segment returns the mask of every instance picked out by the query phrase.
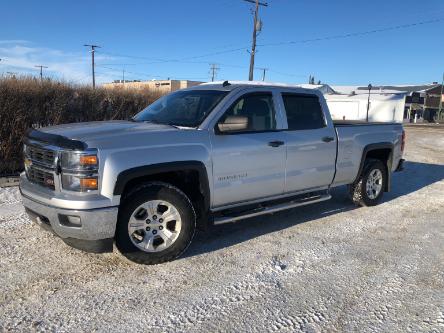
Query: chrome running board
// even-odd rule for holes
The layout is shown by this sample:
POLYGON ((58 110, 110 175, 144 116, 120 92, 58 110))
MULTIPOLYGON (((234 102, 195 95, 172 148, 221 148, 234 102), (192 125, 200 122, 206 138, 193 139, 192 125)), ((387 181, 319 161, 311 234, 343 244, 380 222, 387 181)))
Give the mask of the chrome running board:
POLYGON ((214 225, 220 225, 222 224, 236 222, 236 221, 261 215, 274 213, 277 212, 293 208, 307 205, 328 200, 332 198, 330 194, 321 195, 294 200, 284 203, 277 204, 269 206, 265 206, 254 209, 246 212, 240 213, 240 215, 227 216, 216 217, 214 220, 214 225))

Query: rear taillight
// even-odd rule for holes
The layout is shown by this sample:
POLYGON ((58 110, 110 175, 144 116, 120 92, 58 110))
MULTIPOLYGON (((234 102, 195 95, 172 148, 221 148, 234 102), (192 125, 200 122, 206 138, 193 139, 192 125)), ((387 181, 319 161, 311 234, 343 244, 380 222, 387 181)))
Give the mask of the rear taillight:
POLYGON ((402 132, 401 150, 403 152, 404 152, 405 144, 406 134, 404 129, 402 132))

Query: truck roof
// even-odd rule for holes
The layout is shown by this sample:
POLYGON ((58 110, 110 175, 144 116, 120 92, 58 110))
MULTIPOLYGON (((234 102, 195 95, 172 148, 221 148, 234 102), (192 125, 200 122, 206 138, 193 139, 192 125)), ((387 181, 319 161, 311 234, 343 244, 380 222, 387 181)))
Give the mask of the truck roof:
POLYGON ((214 82, 209 82, 201 84, 188 89, 213 89, 229 91, 233 90, 240 87, 276 87, 297 89, 315 94, 319 94, 319 89, 325 85, 296 84, 292 84, 278 83, 259 81, 216 81, 214 82))

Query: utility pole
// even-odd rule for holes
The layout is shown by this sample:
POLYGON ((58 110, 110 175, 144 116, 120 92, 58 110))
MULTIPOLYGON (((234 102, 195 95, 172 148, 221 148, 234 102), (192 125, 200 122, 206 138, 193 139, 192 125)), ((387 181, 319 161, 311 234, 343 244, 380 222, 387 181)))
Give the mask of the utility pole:
POLYGON ((267 70, 268 72, 268 68, 258 68, 256 69, 262 70, 262 81, 265 81, 266 73, 267 70))
POLYGON ((123 88, 125 85, 125 69, 123 69, 122 74, 122 78, 123 88))
POLYGON ((439 122, 440 120, 441 112, 443 108, 444 91, 444 74, 443 72, 443 77, 441 87, 440 100, 438 114, 437 121, 439 122))
POLYGON ((83 45, 86 47, 91 47, 92 63, 92 85, 94 90, 95 88, 95 65, 94 58, 95 50, 96 48, 100 48, 101 47, 97 45, 85 44, 83 45))
POLYGON ((210 72, 211 76, 211 80, 213 83, 216 76, 217 71, 221 68, 217 67, 217 64, 210 64, 210 72))
POLYGON ((372 88, 373 88, 371 84, 369 84, 368 87, 368 102, 367 107, 366 122, 369 122, 369 118, 370 102, 370 96, 372 88))
POLYGON ((36 68, 40 68, 40 80, 42 83, 43 79, 43 68, 47 69, 48 68, 47 66, 39 65, 35 65, 36 68))
POLYGON ((243 0, 247 2, 254 3, 255 5, 254 20, 253 31, 252 42, 252 46, 250 54, 250 60, 249 77, 249 81, 252 81, 254 77, 254 65, 256 49, 256 41, 258 28, 261 29, 261 25, 260 20, 258 21, 258 17, 259 11, 259 6, 263 6, 267 8, 268 4, 264 2, 259 2, 259 0, 243 0), (259 25, 258 27, 258 23, 259 22, 259 25))

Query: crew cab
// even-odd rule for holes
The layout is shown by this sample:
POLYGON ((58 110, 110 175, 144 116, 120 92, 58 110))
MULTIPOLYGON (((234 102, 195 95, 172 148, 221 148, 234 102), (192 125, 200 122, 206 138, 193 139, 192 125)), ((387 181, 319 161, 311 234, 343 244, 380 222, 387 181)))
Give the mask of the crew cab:
POLYGON ((61 238, 71 246, 92 252, 112 251, 114 242, 120 252, 132 261, 145 264, 156 264, 174 259, 184 252, 192 240, 196 229, 205 229, 214 224, 230 223, 250 217, 279 211, 331 199, 330 188, 347 185, 353 202, 362 206, 376 205, 390 188, 392 172, 402 170, 405 134, 400 123, 333 122, 323 95, 317 90, 291 86, 262 83, 224 81, 173 92, 157 100, 128 121, 110 121, 68 124, 29 130, 24 140, 25 171, 20 175, 20 190, 27 213, 35 221, 61 238))

